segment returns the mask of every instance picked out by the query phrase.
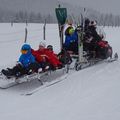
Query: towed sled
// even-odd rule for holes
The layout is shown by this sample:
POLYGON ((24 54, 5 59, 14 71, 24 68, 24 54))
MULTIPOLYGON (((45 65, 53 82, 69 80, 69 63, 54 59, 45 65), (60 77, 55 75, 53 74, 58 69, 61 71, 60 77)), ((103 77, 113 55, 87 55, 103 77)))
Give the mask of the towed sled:
POLYGON ((28 74, 23 75, 19 77, 11 76, 4 75, 1 71, 0 74, 0 89, 7 89, 14 86, 27 82, 31 82, 31 81, 35 80, 39 81, 40 85, 42 85, 47 81, 42 80, 46 77, 51 77, 51 76, 54 72, 54 74, 56 73, 57 75, 56 76, 60 74, 58 73, 62 73, 63 76, 67 71, 67 66, 63 67, 64 68, 54 70, 54 71, 49 69, 43 72, 44 71, 35 72, 31 74, 28 75, 28 74))

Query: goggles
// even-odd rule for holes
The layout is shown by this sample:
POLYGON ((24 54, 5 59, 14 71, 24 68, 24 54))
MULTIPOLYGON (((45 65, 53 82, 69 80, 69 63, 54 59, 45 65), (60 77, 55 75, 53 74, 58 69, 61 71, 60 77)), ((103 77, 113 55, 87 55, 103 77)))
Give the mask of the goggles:
POLYGON ((22 55, 23 54, 27 54, 28 50, 21 50, 22 55))

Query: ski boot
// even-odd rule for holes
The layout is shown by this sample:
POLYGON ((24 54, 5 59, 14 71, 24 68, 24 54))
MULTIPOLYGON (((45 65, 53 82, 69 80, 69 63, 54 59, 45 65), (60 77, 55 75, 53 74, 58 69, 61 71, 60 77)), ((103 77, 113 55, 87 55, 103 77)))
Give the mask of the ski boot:
POLYGON ((13 78, 13 76, 12 72, 8 70, 2 69, 1 73, 7 77, 9 80, 12 76, 13 78))

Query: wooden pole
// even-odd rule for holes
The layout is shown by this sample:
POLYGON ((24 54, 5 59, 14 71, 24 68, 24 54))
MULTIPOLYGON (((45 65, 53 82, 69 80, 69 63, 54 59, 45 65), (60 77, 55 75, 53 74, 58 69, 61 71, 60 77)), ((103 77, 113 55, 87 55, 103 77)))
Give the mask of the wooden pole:
POLYGON ((43 30, 43 39, 46 40, 46 18, 44 23, 43 30))
POLYGON ((11 21, 11 25, 13 28, 13 21, 11 21))
POLYGON ((26 26, 28 26, 28 23, 26 19, 26 26))
POLYGON ((63 33, 64 25, 60 25, 59 23, 59 33, 60 39, 60 43, 61 51, 63 49, 63 45, 64 37, 63 33))
POLYGON ((24 43, 28 42, 27 41, 27 37, 28 31, 26 27, 25 29, 25 39, 24 43))

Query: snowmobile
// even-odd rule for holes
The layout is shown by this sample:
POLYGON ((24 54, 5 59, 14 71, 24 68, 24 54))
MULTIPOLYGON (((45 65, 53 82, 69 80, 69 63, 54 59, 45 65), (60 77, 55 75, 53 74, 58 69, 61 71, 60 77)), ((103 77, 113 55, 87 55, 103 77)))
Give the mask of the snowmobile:
POLYGON ((116 61, 118 59, 118 55, 116 52, 113 57, 113 52, 112 48, 109 44, 108 41, 101 40, 96 42, 94 45, 94 49, 90 50, 88 49, 84 49, 84 41, 85 35, 84 31, 81 30, 81 26, 79 26, 77 27, 78 39, 78 57, 76 57, 77 59, 75 64, 75 68, 77 71, 82 69, 93 65, 101 61, 105 61, 110 62, 116 61))

